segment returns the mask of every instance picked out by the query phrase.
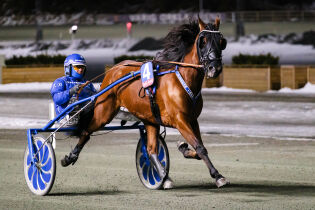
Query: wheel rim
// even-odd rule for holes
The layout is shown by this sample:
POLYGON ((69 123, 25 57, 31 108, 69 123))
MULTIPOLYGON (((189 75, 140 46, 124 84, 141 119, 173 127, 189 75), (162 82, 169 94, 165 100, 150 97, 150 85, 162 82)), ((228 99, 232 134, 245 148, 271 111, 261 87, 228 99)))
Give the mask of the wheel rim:
MULTIPOLYGON (((137 170, 140 180, 144 185, 146 187, 150 189, 159 189, 162 185, 164 180, 161 179, 152 163, 151 163, 147 153, 146 146, 141 139, 138 144, 137 151, 137 159, 136 163, 137 167, 137 170)), ((159 140, 157 144, 158 152, 158 158, 161 163, 165 168, 168 174, 169 164, 168 151, 166 145, 162 143, 160 139, 159 140)))
POLYGON ((50 143, 46 143, 43 146, 44 139, 40 137, 35 137, 33 146, 34 154, 41 148, 41 149, 38 153, 34 159, 34 162, 30 161, 32 160, 28 147, 26 148, 24 169, 26 182, 29 188, 34 194, 39 195, 43 195, 47 194, 50 190, 53 184, 55 175, 55 156, 50 143))

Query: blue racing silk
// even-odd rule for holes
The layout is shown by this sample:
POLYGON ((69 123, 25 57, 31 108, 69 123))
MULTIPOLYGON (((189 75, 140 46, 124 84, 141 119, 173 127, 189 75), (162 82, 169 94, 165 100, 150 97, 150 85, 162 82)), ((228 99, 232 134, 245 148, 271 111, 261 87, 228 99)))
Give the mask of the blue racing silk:
MULTIPOLYGON (((78 96, 75 94, 71 96, 68 91, 74 86, 78 84, 81 85, 85 83, 87 81, 84 79, 77 79, 73 77, 68 76, 64 76, 55 80, 52 85, 50 92, 54 102, 55 106, 56 115, 59 115, 69 104, 70 98, 78 96)), ((84 87, 84 88, 79 95, 78 99, 80 100, 88 97, 93 95, 97 92, 92 83, 91 83, 84 87)))

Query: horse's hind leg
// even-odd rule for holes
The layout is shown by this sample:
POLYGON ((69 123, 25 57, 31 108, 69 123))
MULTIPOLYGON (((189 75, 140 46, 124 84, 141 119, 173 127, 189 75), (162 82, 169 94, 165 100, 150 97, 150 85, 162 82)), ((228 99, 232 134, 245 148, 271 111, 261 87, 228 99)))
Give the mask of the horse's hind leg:
POLYGON ((145 126, 147 133, 147 150, 149 157, 151 161, 154 165, 161 179, 164 179, 167 175, 167 174, 164 167, 162 165, 158 159, 157 154, 157 145, 159 130, 159 126, 154 125, 150 125, 146 124, 145 126))
POLYGON ((116 102, 114 97, 110 97, 105 100, 103 100, 95 105, 94 112, 93 116, 87 128, 84 128, 81 132, 80 137, 78 143, 72 151, 61 160, 61 164, 64 168, 65 167, 71 164, 74 165, 77 160, 81 151, 86 143, 90 140, 90 136, 93 132, 98 130, 103 127, 113 119, 116 114, 118 109, 116 105, 116 102))
POLYGON ((216 185, 219 187, 223 186, 229 183, 218 171, 214 166, 210 160, 208 156, 208 153, 202 142, 199 127, 198 121, 196 120, 191 123, 191 124, 187 122, 183 116, 182 118, 178 120, 178 124, 177 128, 190 145, 195 149, 196 155, 204 161, 209 170, 211 177, 215 179, 216 181, 216 185))
POLYGON ((164 180, 164 184, 163 185, 164 189, 169 189, 173 187, 173 183, 171 179, 168 176, 168 174, 164 167, 161 163, 158 158, 157 149, 157 143, 159 134, 159 130, 160 126, 158 125, 152 125, 146 124, 145 126, 147 133, 147 151, 149 155, 149 157, 152 163, 155 167, 161 179, 164 180))

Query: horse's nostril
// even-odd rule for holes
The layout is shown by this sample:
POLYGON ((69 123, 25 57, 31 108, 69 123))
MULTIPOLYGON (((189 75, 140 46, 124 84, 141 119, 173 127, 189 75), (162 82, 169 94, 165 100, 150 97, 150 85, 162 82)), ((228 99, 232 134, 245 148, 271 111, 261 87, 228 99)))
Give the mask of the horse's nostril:
POLYGON ((208 67, 207 78, 211 78, 214 77, 214 76, 216 72, 216 68, 214 66, 210 66, 208 67))

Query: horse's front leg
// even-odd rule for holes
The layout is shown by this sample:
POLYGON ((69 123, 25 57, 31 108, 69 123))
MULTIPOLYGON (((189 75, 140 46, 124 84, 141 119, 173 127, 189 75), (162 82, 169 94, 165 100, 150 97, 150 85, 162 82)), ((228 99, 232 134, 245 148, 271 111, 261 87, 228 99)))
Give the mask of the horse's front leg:
POLYGON ((151 162, 154 166, 158 173, 161 179, 164 180, 163 187, 164 189, 168 189, 173 188, 173 182, 168 176, 168 174, 164 167, 161 163, 158 158, 157 149, 157 143, 159 136, 159 132, 160 126, 158 125, 152 125, 146 124, 145 126, 147 133, 147 151, 151 162))
MULTIPOLYGON (((184 116, 183 116, 179 118, 177 128, 190 145, 196 150, 194 151, 190 150, 191 155, 196 155, 205 162, 205 163, 209 170, 211 177, 215 179, 217 187, 220 187, 225 185, 229 183, 218 171, 214 166, 208 156, 208 153, 202 142, 199 126, 198 122, 199 121, 195 120, 191 123, 190 124, 187 120, 186 121, 184 116)), ((186 150, 181 151, 179 146, 179 149, 181 152, 186 150)), ((183 153, 185 157, 185 153, 183 152, 183 153)))
MULTIPOLYGON (((201 160, 201 158, 200 158, 195 150, 189 148, 187 143, 182 141, 178 141, 178 142, 177 146, 179 151, 182 153, 185 158, 190 159, 194 159, 201 160)), ((192 123, 191 126, 195 134, 197 139, 201 139, 200 131, 199 128, 198 121, 196 121, 197 123, 198 124, 192 123)))

